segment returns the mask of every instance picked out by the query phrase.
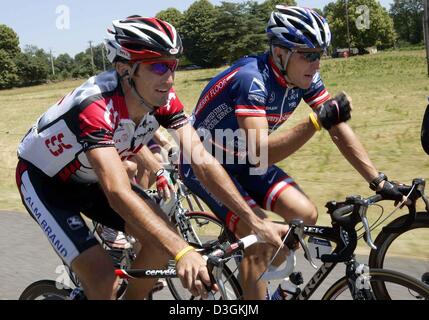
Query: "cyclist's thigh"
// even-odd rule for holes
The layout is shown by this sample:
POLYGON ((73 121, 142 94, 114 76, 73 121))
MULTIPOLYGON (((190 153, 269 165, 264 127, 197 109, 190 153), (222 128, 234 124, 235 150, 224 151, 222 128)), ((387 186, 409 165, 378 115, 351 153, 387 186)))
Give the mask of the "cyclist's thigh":
POLYGON ((292 218, 305 216, 306 214, 314 208, 307 196, 302 192, 294 180, 290 176, 277 166, 274 165, 269 167, 265 174, 252 175, 248 172, 239 177, 239 181, 244 187, 249 194, 260 206, 266 210, 274 212, 278 214, 287 220, 292 218))
POLYGON ((86 198, 84 205, 81 210, 83 214, 89 218, 103 225, 118 231, 125 232, 125 222, 121 216, 117 212, 111 208, 107 198, 102 189, 98 184, 94 184, 89 186, 87 191, 90 196, 86 198))
POLYGON ((47 176, 33 166, 21 160, 18 164, 16 172, 16 180, 21 196, 24 205, 31 216, 39 225, 48 239, 51 245, 64 262, 70 266, 73 260, 83 252, 92 247, 99 244, 86 225, 80 214, 77 196, 85 190, 83 186, 64 185, 47 176))
MULTIPOLYGON (((187 187, 207 204, 212 211, 212 212, 216 214, 219 219, 225 223, 225 225, 230 231, 235 232, 239 218, 231 211, 218 199, 211 193, 207 189, 196 177, 193 172, 191 165, 187 164, 181 164, 179 167, 179 171, 183 181, 187 187)), ((244 189, 237 180, 234 176, 230 175, 230 177, 240 193, 247 202, 251 208, 256 206, 255 202, 244 189)))

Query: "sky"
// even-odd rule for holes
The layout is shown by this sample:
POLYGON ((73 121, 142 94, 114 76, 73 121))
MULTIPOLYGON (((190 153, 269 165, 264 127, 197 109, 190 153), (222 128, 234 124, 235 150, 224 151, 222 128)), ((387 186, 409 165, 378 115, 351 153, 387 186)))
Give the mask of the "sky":
MULTIPOLYGON (((45 0, 41 1, 27 0, 14 0, 0 6, 0 24, 5 24, 10 27, 19 35, 21 49, 26 45, 35 45, 48 51, 52 50, 53 55, 57 56, 62 53, 67 53, 73 56, 89 47, 89 40, 96 44, 103 41, 107 27, 109 27, 112 20, 122 18, 134 14, 145 16, 155 16, 159 11, 174 7, 183 12, 196 0, 120 0, 116 1, 96 0, 45 0)), ((317 8, 322 8, 333 0, 296 0, 298 5, 317 8)), ((394 0, 379 0, 382 5, 389 9, 394 0)), ((209 0, 212 4, 219 5, 222 0, 209 0)), ((230 2, 242 2, 245 0, 226 0, 230 2)), ((6 1, 0 0, 0 4, 6 1)), ((260 3, 264 0, 256 0, 260 3)))

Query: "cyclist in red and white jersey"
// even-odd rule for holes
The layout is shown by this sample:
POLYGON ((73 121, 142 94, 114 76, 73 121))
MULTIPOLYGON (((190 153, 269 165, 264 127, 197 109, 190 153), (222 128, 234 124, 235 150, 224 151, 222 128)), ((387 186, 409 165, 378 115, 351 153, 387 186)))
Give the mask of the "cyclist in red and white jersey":
MULTIPOLYGON (((173 26, 159 19, 133 16, 123 20, 115 20, 106 40, 107 55, 115 68, 91 78, 60 100, 39 118, 20 143, 18 150, 19 161, 16 172, 16 180, 24 205, 33 218, 40 226, 58 255, 74 270, 82 284, 88 299, 114 299, 118 283, 112 262, 93 236, 82 219, 81 213, 102 224, 132 235, 145 245, 134 262, 134 268, 156 268, 165 267, 170 257, 175 257, 178 274, 184 286, 195 295, 207 295, 203 282, 208 285, 210 281, 205 261, 177 233, 167 220, 161 210, 132 191, 126 171, 121 161, 130 158, 141 150, 160 126, 171 130, 177 136, 184 154, 189 155, 194 152, 202 158, 201 164, 192 163, 193 170, 202 183, 236 212, 260 235, 272 244, 281 245, 281 236, 287 232, 287 227, 273 225, 255 217, 246 202, 241 196, 224 170, 204 149, 193 128, 188 122, 181 103, 172 88, 179 55, 182 51, 181 39, 173 26)), ((157 279, 130 280, 126 298, 145 298, 157 279)), ((145 164, 153 171, 157 171, 157 185, 164 190, 168 189, 166 175, 151 154, 147 151, 145 164)))

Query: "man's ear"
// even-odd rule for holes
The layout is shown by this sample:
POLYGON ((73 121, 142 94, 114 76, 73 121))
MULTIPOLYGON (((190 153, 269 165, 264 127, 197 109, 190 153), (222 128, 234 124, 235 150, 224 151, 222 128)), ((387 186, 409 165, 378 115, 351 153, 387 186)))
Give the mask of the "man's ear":
POLYGON ((273 53, 276 57, 281 56, 282 52, 282 49, 281 48, 277 46, 273 46, 273 53))
POLYGON ((115 67, 117 71, 121 78, 123 78, 127 76, 129 76, 130 70, 130 66, 128 64, 120 62, 117 62, 115 67))

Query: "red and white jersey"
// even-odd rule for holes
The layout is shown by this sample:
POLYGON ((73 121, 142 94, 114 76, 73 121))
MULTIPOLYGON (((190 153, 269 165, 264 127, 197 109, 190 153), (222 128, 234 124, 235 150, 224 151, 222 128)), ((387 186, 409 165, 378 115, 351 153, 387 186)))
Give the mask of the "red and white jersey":
POLYGON ((137 126, 129 117, 127 109, 116 71, 112 70, 102 73, 89 79, 83 84, 48 109, 36 122, 23 139, 18 148, 18 156, 28 161, 51 177, 57 177, 63 181, 75 181, 85 183, 92 183, 98 180, 84 152, 94 148, 115 146, 122 160, 132 157, 151 139, 160 125, 168 129, 178 129, 189 121, 183 111, 183 105, 177 97, 173 89, 171 89, 167 105, 145 115, 137 126))

